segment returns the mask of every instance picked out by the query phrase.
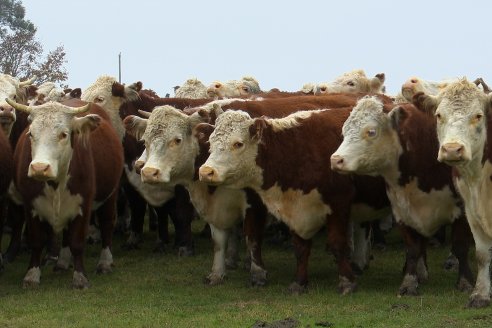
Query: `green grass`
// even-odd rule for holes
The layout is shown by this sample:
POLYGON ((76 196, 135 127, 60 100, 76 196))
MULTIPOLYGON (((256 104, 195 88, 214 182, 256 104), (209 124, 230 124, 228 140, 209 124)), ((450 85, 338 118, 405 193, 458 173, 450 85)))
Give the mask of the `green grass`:
MULTIPOLYGON (((251 327, 257 320, 270 322, 287 318, 298 320, 301 327, 316 327, 316 322, 328 322, 337 327, 492 327, 492 308, 476 310, 464 308, 469 296, 454 290, 456 273, 443 271, 442 264, 449 250, 449 246, 429 250, 430 281, 420 287, 421 296, 400 298, 396 296, 400 281, 404 254, 403 247, 396 233, 391 234, 389 247, 384 251, 374 250, 374 258, 368 270, 358 280, 359 290, 352 295, 342 297, 336 293, 337 275, 333 257, 324 250, 324 233, 317 236, 314 243, 309 268, 310 278, 309 293, 299 296, 291 296, 285 291, 294 274, 295 262, 292 250, 277 246, 264 245, 264 258, 269 274, 269 285, 263 288, 250 288, 248 284, 249 274, 243 268, 228 272, 228 278, 223 285, 212 287, 204 285, 202 281, 211 268, 212 242, 195 235, 196 257, 180 258, 173 251, 166 254, 151 253, 156 234, 148 232, 140 250, 123 252, 120 247, 123 237, 116 237, 114 248, 115 271, 108 275, 96 275, 95 270, 100 248, 96 246, 89 246, 86 256, 86 267, 93 287, 84 291, 69 289, 72 272, 54 273, 51 267, 43 267, 40 287, 33 290, 22 290, 21 282, 27 267, 28 255, 24 253, 13 263, 9 265, 0 277, 0 327, 251 327)), ((203 227, 203 222, 194 222, 194 231, 203 227)))

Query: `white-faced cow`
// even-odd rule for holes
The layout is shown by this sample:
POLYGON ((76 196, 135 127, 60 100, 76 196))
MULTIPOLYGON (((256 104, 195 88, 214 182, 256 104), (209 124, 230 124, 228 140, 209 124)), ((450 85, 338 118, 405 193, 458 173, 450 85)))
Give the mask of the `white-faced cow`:
MULTIPOLYGON (((355 289, 356 283, 349 260, 349 242, 348 231, 351 208, 358 196, 358 190, 350 177, 337 174, 330 170, 330 156, 341 142, 341 128, 350 111, 347 107, 341 109, 301 111, 280 119, 258 118, 253 119, 244 111, 227 111, 218 117, 214 131, 210 137, 210 155, 206 162, 199 169, 200 180, 213 185, 221 185, 233 188, 250 188, 257 192, 268 209, 273 215, 287 224, 291 230, 297 259, 297 269, 296 278, 289 288, 291 292, 298 293, 304 291, 307 285, 307 264, 311 247, 311 239, 323 226, 327 227, 328 245, 335 256, 339 274, 339 289, 342 294, 350 293, 355 289)), ((374 209, 365 205, 366 215, 374 209)), ((372 190, 372 196, 377 196, 377 190, 372 190)), ((386 198, 383 188, 382 199, 386 198)))
POLYGON ((210 224, 214 245, 214 259, 211 273, 207 277, 207 283, 214 285, 221 283, 226 275, 226 265, 234 267, 237 249, 232 239, 232 233, 238 222, 245 218, 246 241, 251 259, 251 284, 256 285, 264 285, 266 281, 266 273, 261 256, 261 238, 262 225, 260 221, 264 223, 266 210, 258 200, 254 203, 254 195, 248 195, 246 191, 221 187, 211 188, 206 184, 198 180, 198 167, 204 162, 209 150, 205 147, 201 147, 198 138, 204 138, 201 132, 193 133, 193 129, 199 124, 209 119, 208 114, 204 111, 198 111, 191 115, 187 115, 170 106, 155 107, 147 120, 136 116, 130 116, 125 119, 125 126, 130 133, 142 139, 145 143, 145 156, 141 159, 144 163, 141 172, 142 181, 162 189, 173 188, 178 184, 185 186, 189 192, 191 200, 200 217, 210 224), (226 262, 226 255, 227 245, 229 250, 226 262))
POLYGON ((30 107, 9 101, 9 104, 19 110, 28 112, 31 124, 19 140, 14 156, 15 170, 14 183, 24 203, 24 211, 28 224, 28 240, 31 250, 31 259, 23 282, 25 287, 39 285, 41 276, 40 263, 41 252, 45 243, 49 230, 53 229, 55 233, 63 232, 63 246, 56 267, 67 270, 73 255, 74 271, 72 283, 73 288, 85 288, 89 287, 83 263, 84 245, 92 209, 96 210, 102 233, 102 249, 97 268, 102 273, 111 271, 112 259, 111 249, 113 225, 115 218, 117 191, 123 168, 123 151, 120 140, 111 125, 110 118, 101 107, 74 99, 63 103, 49 102, 43 105, 30 107))
POLYGON ((175 94, 176 98, 182 98, 199 99, 208 98, 207 88, 202 82, 195 78, 191 78, 193 79, 188 79, 185 83, 175 90, 175 94))
POLYGON ((439 143, 437 154, 437 160, 453 167, 453 177, 456 187, 463 199, 467 218, 475 241, 478 272, 476 284, 470 298, 469 307, 483 307, 490 304, 490 265, 492 253, 492 186, 492 152, 489 146, 492 141, 492 119, 490 113, 492 105, 492 95, 487 95, 474 84, 465 79, 461 79, 456 82, 450 84, 436 97, 420 94, 415 95, 415 102, 418 107, 426 111, 434 112, 437 120, 437 132, 439 143))
POLYGON ((207 93, 210 98, 218 99, 225 98, 235 98, 249 96, 253 95, 261 92, 258 81, 252 77, 246 76, 239 80, 231 80, 224 83, 217 81, 213 82, 207 89, 207 93))
POLYGON ((381 72, 371 79, 368 78, 363 70, 354 70, 343 74, 331 82, 319 83, 314 88, 314 95, 332 93, 354 93, 358 92, 373 93, 383 93, 384 90, 385 74, 381 72))
POLYGON ((472 290, 472 276, 468 264, 467 255, 471 240, 469 229, 461 209, 461 201, 453 186, 450 168, 435 159, 438 143, 435 133, 435 123, 433 117, 420 111, 410 104, 403 104, 389 112, 384 110, 383 103, 375 97, 365 97, 357 103, 343 127, 343 142, 331 158, 331 168, 339 172, 363 174, 375 176, 381 176, 385 179, 387 193, 391 203, 394 216, 401 228, 406 246, 406 257, 405 276, 399 291, 400 295, 407 294, 416 296, 418 283, 427 280, 425 237, 430 237, 444 224, 453 224, 453 253, 459 258, 459 274, 457 286, 460 290, 472 290))

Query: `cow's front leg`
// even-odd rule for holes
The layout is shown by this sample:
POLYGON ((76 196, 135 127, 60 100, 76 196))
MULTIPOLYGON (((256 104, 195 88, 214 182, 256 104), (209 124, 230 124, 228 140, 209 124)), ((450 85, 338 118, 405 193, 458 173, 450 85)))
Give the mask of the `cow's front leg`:
POLYGON ((264 228, 266 223, 267 211, 261 200, 257 194, 251 195, 252 191, 247 191, 248 201, 251 206, 246 211, 246 215, 244 221, 244 231, 248 252, 250 259, 250 263, 249 270, 250 268, 251 286, 264 286, 267 282, 267 271, 265 268, 262 257, 262 240, 264 228))
POLYGON ((307 291, 308 277, 308 263, 311 249, 312 241, 311 239, 307 240, 303 239, 293 231, 291 231, 294 249, 297 262, 297 266, 296 275, 295 281, 291 283, 288 289, 291 293, 296 295, 301 294, 307 291))
POLYGON ((72 282, 72 287, 75 289, 85 289, 90 287, 90 283, 86 276, 83 261, 85 242, 89 225, 90 215, 89 216, 85 210, 84 215, 77 215, 69 225, 68 229, 69 241, 69 245, 73 258, 74 266, 74 270, 72 282))
POLYGON ((67 228, 63 232, 62 247, 58 256, 58 259, 55 266, 54 267, 54 271, 64 271, 68 270, 71 262, 72 256, 70 249, 69 240, 70 239, 67 228))
POLYGON ((469 292, 473 290, 473 277, 468 260, 468 254, 469 248, 473 241, 471 232, 467 221, 465 217, 463 216, 453 222, 452 227, 452 252, 456 257, 458 261, 458 280, 456 286, 459 291, 469 292))
POLYGON ((404 270, 404 277, 401 285, 399 289, 399 295, 411 295, 413 296, 418 295, 418 289, 419 281, 426 280, 427 278, 427 273, 423 251, 425 241, 421 235, 411 228, 402 224, 401 223, 400 228, 406 249, 406 260, 404 270))
POLYGON ((229 236, 229 231, 216 228, 213 224, 210 224, 211 231, 212 237, 214 244, 214 257, 213 262, 212 271, 205 279, 205 283, 212 285, 217 285, 223 283, 225 276, 225 271, 226 267, 225 262, 225 254, 228 240, 229 236))
POLYGON ((475 240, 476 252, 476 258, 478 270, 476 283, 468 304, 468 307, 477 308, 487 307, 490 303, 490 268, 491 258, 492 238, 488 237, 483 231, 480 226, 474 225, 470 225, 475 240))
POLYGON ((101 238, 102 248, 99 261, 97 265, 97 273, 107 273, 112 272, 113 260, 111 251, 112 245, 112 238, 114 227, 116 220, 116 210, 117 192, 115 191, 101 206, 97 211, 97 217, 98 215, 101 231, 101 238))
POLYGON ((41 272, 40 267, 42 250, 47 240, 47 229, 50 228, 48 224, 40 221, 39 217, 32 217, 32 208, 26 208, 25 215, 28 226, 28 244, 31 251, 31 257, 27 272, 23 280, 23 288, 30 288, 40 285, 41 272))

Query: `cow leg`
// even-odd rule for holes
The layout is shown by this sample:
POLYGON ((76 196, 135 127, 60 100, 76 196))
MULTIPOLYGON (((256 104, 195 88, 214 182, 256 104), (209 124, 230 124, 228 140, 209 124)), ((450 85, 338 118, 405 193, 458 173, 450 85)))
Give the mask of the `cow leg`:
POLYGON ((21 248, 22 238, 22 233, 24 225, 25 220, 24 211, 22 205, 18 205, 11 201, 8 201, 8 212, 9 222, 11 222, 11 238, 7 250, 5 254, 5 260, 8 262, 13 262, 18 253, 21 248))
POLYGON ((264 286, 267 282, 267 271, 265 268, 262 257, 262 250, 263 232, 265 228, 267 216, 267 212, 266 208, 257 194, 247 191, 248 202, 251 206, 246 211, 243 228, 248 252, 250 259, 250 270, 251 286, 264 286))
POLYGON ((371 246, 371 230, 369 225, 352 222, 352 228, 353 226, 352 234, 353 238, 352 265, 353 270, 359 274, 362 274, 363 272, 369 265, 371 246))
POLYGON ((113 259, 111 251, 112 243, 112 238, 114 226, 116 219, 116 211, 117 192, 115 191, 101 206, 97 211, 97 215, 99 219, 99 225, 101 229, 102 248, 99 261, 97 265, 97 273, 107 273, 112 272, 113 259))
POLYGON ((473 276, 469 266, 468 255, 469 248, 472 242, 472 237, 470 228, 465 216, 463 216, 453 222, 452 227, 452 234, 451 238, 452 244, 452 252, 456 257, 458 261, 458 280, 456 286, 458 290, 466 292, 471 292, 473 288, 473 276))
POLYGON ((31 216, 31 208, 26 208, 25 213, 27 220, 29 229, 28 230, 28 244, 31 251, 31 257, 27 272, 23 280, 23 288, 29 288, 36 287, 40 284, 41 272, 40 267, 42 250, 47 240, 47 230, 49 226, 46 222, 41 222, 39 218, 31 216))
POLYGON ((335 257, 336 262, 338 266, 339 279, 338 290, 340 294, 344 295, 352 293, 356 289, 357 285, 349 258, 350 258, 349 235, 348 236, 349 228, 349 213, 344 208, 349 208, 349 205, 335 210, 337 215, 332 214, 327 217, 327 228, 328 238, 327 236, 328 247, 335 257))
POLYGON ((411 228, 400 223, 400 228, 406 249, 406 260, 404 270, 404 276, 403 281, 399 289, 399 295, 418 295, 418 287, 419 281, 426 279, 427 273, 425 259, 423 252, 425 241, 421 235, 411 228), (420 278, 418 273, 418 272, 420 272, 420 278))
POLYGON ((70 251, 73 255, 74 271, 72 281, 72 288, 77 289, 86 289, 90 287, 90 284, 86 276, 83 260, 84 250, 90 217, 90 212, 86 209, 91 207, 84 203, 85 206, 82 210, 85 215, 77 215, 68 226, 68 235, 70 251))
POLYGON ((71 262, 72 256, 70 249, 69 240, 69 234, 67 229, 66 228, 63 232, 62 246, 59 254, 57 262, 54 268, 54 271, 64 271, 68 270, 71 262))
POLYGON ((53 229, 49 229, 48 234, 47 248, 47 252, 43 261, 43 264, 46 265, 51 263, 55 263, 57 262, 60 251, 60 247, 58 237, 54 232, 53 229))
POLYGON ((3 258, 1 250, 2 240, 4 227, 5 219, 7 215, 7 207, 6 209, 7 203, 5 197, 1 197, 0 200, 0 272, 2 272, 4 268, 3 258))
POLYGON ((191 225, 194 215, 194 208, 190 200, 189 192, 182 186, 178 185, 175 189, 175 196, 176 204, 175 215, 171 215, 171 218, 175 227, 175 244, 178 248, 178 256, 190 256, 194 255, 194 247, 191 230, 191 225))
POLYGON ((212 271, 205 279, 205 283, 212 285, 217 285, 222 283, 225 277, 225 271, 226 267, 225 262, 225 254, 230 231, 226 230, 219 229, 212 224, 210 224, 212 237, 214 244, 214 257, 213 262, 212 271))
POLYGON ((295 281, 291 283, 288 289, 290 293, 298 295, 303 293, 307 291, 308 277, 308 262, 311 250, 312 240, 306 240, 302 238, 293 231, 291 231, 294 249, 297 262, 297 268, 295 281))
POLYGON ((227 269, 237 269, 239 260, 239 250, 240 234, 239 227, 235 223, 231 229, 230 235, 228 239, 226 254, 226 258, 225 260, 227 269))
POLYGON ((469 300, 468 307, 477 308, 487 307, 490 303, 490 269, 491 257, 492 239, 484 232, 479 224, 471 224, 470 227, 475 241, 477 268, 478 266, 477 278, 475 286, 469 300))
POLYGON ((158 241, 156 246, 153 251, 157 253, 165 253, 166 249, 166 246, 169 242, 168 218, 171 210, 170 206, 175 206, 174 200, 170 200, 163 205, 159 207, 154 207, 157 217, 157 221, 158 241))
POLYGON ((145 212, 147 204, 144 198, 137 192, 133 186, 128 183, 124 184, 126 196, 128 198, 131 215, 130 226, 130 234, 127 240, 121 248, 128 250, 135 249, 139 246, 138 245, 142 240, 143 229, 145 212))

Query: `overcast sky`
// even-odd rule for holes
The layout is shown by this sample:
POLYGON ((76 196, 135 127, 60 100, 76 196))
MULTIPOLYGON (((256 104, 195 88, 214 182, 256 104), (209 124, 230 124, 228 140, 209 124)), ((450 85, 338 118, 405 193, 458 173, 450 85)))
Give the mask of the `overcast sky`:
POLYGON ((162 96, 190 77, 196 77, 206 84, 216 80, 238 79, 245 75, 256 76, 262 89, 268 90, 274 87, 290 91, 299 90, 303 83, 329 81, 346 71, 362 67, 370 77, 384 71, 388 93, 396 93, 405 79, 415 75, 432 81, 466 75, 471 79, 481 76, 492 85, 492 1, 433 1, 429 0, 399 1, 392 0, 378 1, 327 1, 257 1, 209 0, 205 1, 99 0, 68 1, 64 0, 22 0, 28 17, 38 28, 37 35, 47 52, 61 44, 65 46, 70 86, 85 88, 99 76, 104 74, 118 77, 118 53, 122 53, 122 83, 142 81, 145 88, 153 89, 162 96))

